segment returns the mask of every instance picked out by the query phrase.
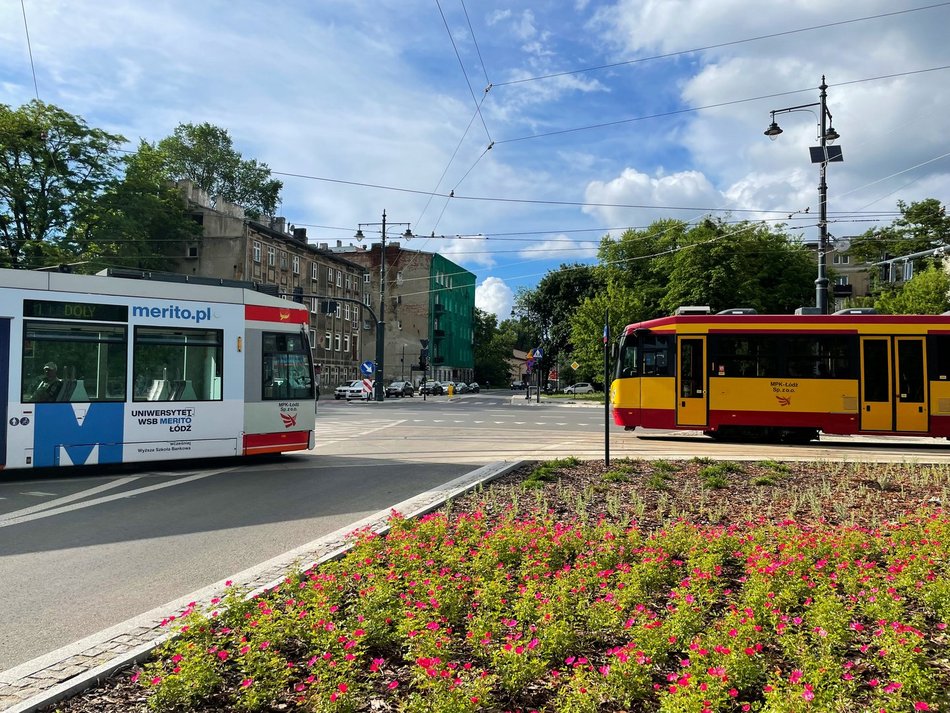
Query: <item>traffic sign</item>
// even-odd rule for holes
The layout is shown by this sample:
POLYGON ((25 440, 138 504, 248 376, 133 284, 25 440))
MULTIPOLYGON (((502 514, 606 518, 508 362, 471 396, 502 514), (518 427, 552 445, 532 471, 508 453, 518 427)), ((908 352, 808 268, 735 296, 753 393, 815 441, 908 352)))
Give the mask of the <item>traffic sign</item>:
POLYGON ((580 366, 578 362, 574 361, 570 365, 573 370, 577 370, 579 367, 580 366))
POLYGON ((533 355, 535 359, 541 359, 543 356, 543 352, 542 348, 539 347, 534 350, 534 354, 533 355))
POLYGON ((372 375, 375 371, 375 363, 372 361, 364 361, 360 366, 361 373, 367 376, 372 375))

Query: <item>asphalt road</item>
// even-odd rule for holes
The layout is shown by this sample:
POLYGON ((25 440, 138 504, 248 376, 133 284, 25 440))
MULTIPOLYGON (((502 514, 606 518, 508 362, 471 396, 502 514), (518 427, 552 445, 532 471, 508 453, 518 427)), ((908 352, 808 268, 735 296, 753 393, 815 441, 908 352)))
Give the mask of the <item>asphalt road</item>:
MULTIPOLYGON (((504 392, 454 397, 392 399, 380 404, 323 400, 317 412, 317 446, 310 452, 254 461, 198 462, 104 472, 84 469, 39 474, 6 472, 0 475, 0 600, 4 605, 3 635, 0 639, 0 672, 173 600, 330 533, 489 462, 562 457, 604 458, 604 408, 532 401, 504 392)), ((697 433, 627 432, 610 424, 610 457, 764 459, 950 462, 947 442, 930 439, 823 438, 818 445, 719 444, 697 433)))

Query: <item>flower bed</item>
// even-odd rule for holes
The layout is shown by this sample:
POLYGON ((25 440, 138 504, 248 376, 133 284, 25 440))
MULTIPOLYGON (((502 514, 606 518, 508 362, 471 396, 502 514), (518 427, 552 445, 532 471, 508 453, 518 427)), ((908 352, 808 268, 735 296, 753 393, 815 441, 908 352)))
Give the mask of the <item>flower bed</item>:
MULTIPOLYGON (((188 610, 174 623, 181 631, 133 679, 147 690, 153 708, 189 710, 278 710, 297 707, 321 711, 664 711, 882 711, 948 710, 947 624, 950 620, 950 575, 947 570, 950 517, 928 505, 875 523, 833 524, 822 518, 764 518, 716 524, 679 516, 646 526, 630 521, 629 509, 611 514, 604 499, 632 481, 641 493, 665 494, 676 479, 694 479, 703 501, 739 487, 767 488, 784 497, 797 473, 779 464, 720 468, 710 475, 702 462, 646 470, 643 463, 586 473, 584 490, 562 489, 571 473, 595 467, 568 461, 523 473, 423 519, 408 521, 394 515, 388 534, 356 533, 353 550, 343 559, 287 577, 278 588, 249 600, 235 590, 208 611, 188 610), (605 487, 583 507, 580 498, 592 484, 605 487)), ((946 472, 904 469, 886 481, 914 501, 946 487, 946 472)), ((860 469, 851 474, 864 482, 871 471, 860 469)))

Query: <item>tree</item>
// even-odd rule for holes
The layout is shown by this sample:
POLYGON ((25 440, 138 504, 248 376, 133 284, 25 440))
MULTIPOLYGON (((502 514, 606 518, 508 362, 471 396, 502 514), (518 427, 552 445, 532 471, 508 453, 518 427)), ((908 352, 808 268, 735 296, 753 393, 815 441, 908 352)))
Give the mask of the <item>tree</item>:
POLYGON ((476 380, 483 384, 488 383, 494 383, 500 385, 506 385, 509 377, 509 365, 507 360, 512 356, 513 340, 510 335, 499 332, 496 315, 476 308, 475 312, 474 337, 474 371, 476 380))
POLYGON ((643 304, 636 294, 626 286, 614 283, 607 286, 605 290, 585 300, 577 309, 571 319, 571 340, 573 348, 572 357, 579 365, 579 369, 574 374, 577 379, 600 382, 603 377, 603 334, 605 318, 609 310, 609 343, 615 343, 626 325, 639 319, 630 316, 643 314, 643 304))
POLYGON ((944 245, 950 244, 950 218, 946 214, 945 207, 936 199, 931 198, 908 205, 902 201, 897 201, 901 216, 889 226, 870 229, 862 235, 852 239, 848 253, 858 261, 873 263, 889 257, 894 257, 922 252, 944 245))
POLYGON ((571 354, 571 318, 578 306, 587 298, 594 295, 603 288, 603 273, 591 265, 562 265, 556 270, 549 271, 540 281, 537 287, 532 290, 522 288, 515 297, 514 313, 528 321, 534 328, 535 341, 528 348, 543 347, 544 356, 537 367, 547 373, 551 366, 571 354))
POLYGON ((92 271, 112 266, 157 270, 165 269, 169 258, 184 257, 187 241, 198 239, 203 230, 189 213, 185 199, 164 170, 164 158, 154 147, 143 141, 136 152, 124 160, 125 175, 113 182, 71 232, 70 243, 83 261, 89 264, 92 271))
POLYGON ((219 198, 243 207, 250 217, 258 218, 262 215, 274 215, 280 202, 281 181, 271 178, 269 166, 254 160, 244 160, 239 152, 234 149, 232 139, 226 130, 207 123, 197 124, 179 124, 172 135, 158 142, 157 149, 165 158, 167 171, 174 180, 189 179, 213 198, 219 198))
POLYGON ((785 233, 757 223, 744 222, 736 225, 727 225, 719 220, 707 219, 687 232, 674 255, 665 293, 660 302, 663 314, 671 314, 681 305, 709 305, 714 312, 731 307, 751 307, 762 313, 789 314, 809 301, 814 292, 816 258, 800 243, 792 241, 785 233))
POLYGON ((878 296, 875 306, 880 312, 887 314, 940 314, 950 309, 950 276, 940 267, 932 263, 926 270, 915 275, 900 288, 887 289, 878 296))
POLYGON ((637 295, 640 314, 628 315, 631 322, 665 315, 661 302, 669 287, 670 275, 673 265, 673 256, 686 237, 688 224, 677 220, 667 219, 655 222, 643 231, 627 230, 616 241, 608 235, 603 238, 598 253, 598 258, 603 271, 604 283, 626 288, 637 295))
POLYGON ((15 110, 0 104, 0 258, 4 264, 17 268, 46 266, 69 257, 63 244, 74 221, 79 220, 112 181, 119 161, 117 150, 124 137, 88 127, 82 119, 52 105, 35 100, 15 110))

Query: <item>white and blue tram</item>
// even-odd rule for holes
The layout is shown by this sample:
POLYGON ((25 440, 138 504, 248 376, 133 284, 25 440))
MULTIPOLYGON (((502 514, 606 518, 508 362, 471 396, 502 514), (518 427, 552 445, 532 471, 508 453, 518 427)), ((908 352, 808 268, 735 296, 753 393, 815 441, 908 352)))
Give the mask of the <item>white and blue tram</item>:
POLYGON ((0 406, 0 469, 30 468, 261 454, 310 449, 314 444, 315 383, 308 330, 309 314, 305 306, 243 287, 0 269, 0 384, 7 387, 0 406))

